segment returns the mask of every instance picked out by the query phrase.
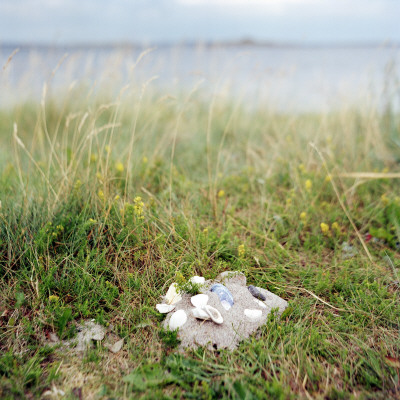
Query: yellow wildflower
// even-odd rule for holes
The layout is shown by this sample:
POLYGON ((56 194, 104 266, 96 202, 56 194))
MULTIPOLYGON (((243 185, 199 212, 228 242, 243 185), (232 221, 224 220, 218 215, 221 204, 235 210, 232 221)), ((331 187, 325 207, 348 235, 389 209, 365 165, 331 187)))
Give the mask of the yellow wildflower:
POLYGON ((104 192, 101 190, 98 191, 98 197, 101 199, 99 200, 104 200, 104 192))
POLYGON ((306 212, 301 212, 300 215, 300 219, 304 222, 306 220, 307 216, 306 212))
POLYGON ((141 197, 139 196, 138 196, 134 198, 134 211, 135 215, 143 219, 143 210, 144 204, 141 197))
POLYGON ((177 272, 176 276, 176 280, 178 284, 183 284, 187 281, 186 280, 182 273, 181 272, 177 272))
POLYGON ((216 195, 220 198, 221 198, 225 196, 225 191, 223 190, 219 190, 218 194, 216 195))
POLYGON ((310 191, 312 187, 312 181, 309 179, 308 178, 305 182, 305 187, 307 191, 310 191))
POLYGON ((97 172, 99 173, 96 173, 96 175, 97 179, 102 180, 103 180, 103 175, 102 177, 101 173, 97 172))
POLYGON ((50 295, 49 297, 49 301, 52 302, 57 302, 59 300, 59 296, 55 295, 50 295))
POLYGON ((382 173, 388 173, 389 172, 389 168, 386 167, 382 169, 382 173))
POLYGON ((381 197, 381 202, 382 200, 383 205, 385 205, 385 206, 389 204, 389 198, 385 195, 387 194, 383 194, 381 197))
POLYGON ((293 199, 290 198, 286 199, 286 205, 289 206, 291 205, 292 201, 292 200, 293 199))
POLYGON ((303 163, 301 163, 298 167, 300 171, 300 172, 304 173, 306 169, 303 163))
POLYGON ((331 227, 332 229, 333 230, 337 232, 340 232, 340 228, 339 224, 335 221, 336 222, 332 223, 331 227))
POLYGON ((332 177, 329 173, 325 178, 325 182, 331 182, 332 178, 332 177))
POLYGON ((203 230, 203 234, 207 235, 208 233, 208 228, 204 228, 203 230))
POLYGON ((122 173, 124 170, 124 164, 123 166, 122 162, 117 162, 115 163, 115 167, 117 171, 117 172, 122 173))
POLYGON ((106 153, 110 154, 111 150, 110 146, 108 145, 107 144, 104 148, 106 152, 106 153))
POLYGON ((142 161, 144 164, 148 163, 148 158, 145 156, 143 156, 142 161))
POLYGON ((75 182, 74 187, 74 189, 77 190, 79 190, 82 185, 82 183, 79 179, 75 182))
POLYGON ((324 234, 328 234, 328 233, 330 230, 329 225, 323 222, 320 225, 321 230, 323 233, 324 234))
POLYGON ((89 218, 89 222, 92 223, 97 223, 97 221, 95 219, 89 218))
POLYGON ((118 201, 120 198, 119 194, 118 196, 117 194, 114 198, 114 201, 118 201))
POLYGON ((97 154, 92 153, 90 156, 90 161, 92 162, 96 162, 98 158, 97 155, 97 154))
POLYGON ((246 245, 242 244, 238 246, 238 254, 239 258, 243 258, 245 254, 246 250, 245 251, 245 246, 246 245))

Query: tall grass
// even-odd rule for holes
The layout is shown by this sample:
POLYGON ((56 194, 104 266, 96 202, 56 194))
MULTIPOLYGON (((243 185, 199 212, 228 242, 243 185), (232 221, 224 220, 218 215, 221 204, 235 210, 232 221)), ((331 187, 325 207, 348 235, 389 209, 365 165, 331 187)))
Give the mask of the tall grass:
POLYGON ((54 385, 74 396, 76 385, 81 385, 85 398, 110 395, 126 398, 138 395, 179 397, 306 398, 394 397, 399 395, 399 364, 398 249, 400 202, 398 195, 399 115, 389 109, 384 113, 375 108, 349 109, 326 113, 277 113, 262 105, 249 107, 241 100, 204 92, 200 87, 170 95, 156 90, 151 80, 138 87, 124 87, 114 96, 79 84, 53 97, 44 86, 41 103, 22 103, 0 113, 0 190, 1 350, 1 395, 10 397, 37 396, 54 385), (223 270, 242 270, 250 283, 268 288, 288 300, 291 307, 282 319, 272 318, 256 338, 248 340, 235 352, 211 352, 201 348, 185 358, 172 354, 160 338, 160 319, 153 307, 179 272, 186 279, 195 274, 211 278, 223 270), (74 322, 93 317, 127 341, 121 356, 109 355, 102 346, 80 358, 71 353, 46 348, 46 335, 53 331, 63 339, 74 336, 74 322), (343 242, 351 243, 358 252, 348 259, 343 251, 343 242), (82 369, 87 385, 76 378, 82 369), (245 255, 237 249, 244 245, 245 255))

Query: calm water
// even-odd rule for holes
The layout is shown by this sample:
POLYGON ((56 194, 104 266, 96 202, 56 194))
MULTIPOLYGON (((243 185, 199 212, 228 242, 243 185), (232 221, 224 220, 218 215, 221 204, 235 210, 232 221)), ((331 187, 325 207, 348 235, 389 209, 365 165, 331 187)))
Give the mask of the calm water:
POLYGON ((282 111, 324 111, 349 105, 364 106, 384 106, 389 101, 399 110, 400 48, 393 46, 338 48, 316 48, 296 47, 292 48, 266 47, 254 47, 161 46, 150 51, 137 61, 144 49, 134 48, 90 48, 58 47, 46 48, 22 47, 4 69, 8 58, 16 46, 0 46, 0 106, 4 107, 27 98, 40 99, 42 87, 46 81, 54 94, 76 82, 107 89, 116 93, 128 83, 139 93, 144 83, 154 78, 148 85, 149 90, 161 91, 172 95, 178 91, 191 89, 198 84, 202 94, 210 98, 214 94, 252 105, 263 106, 282 111))

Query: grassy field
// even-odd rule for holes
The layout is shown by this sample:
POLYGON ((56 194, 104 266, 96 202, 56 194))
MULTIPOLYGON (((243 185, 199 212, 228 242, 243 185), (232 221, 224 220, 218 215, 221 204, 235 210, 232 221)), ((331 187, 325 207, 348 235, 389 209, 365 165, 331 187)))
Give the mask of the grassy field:
POLYGON ((78 86, 58 96, 48 96, 39 103, 24 103, 0 112, 0 398, 59 398, 68 399, 157 398, 312 399, 377 399, 400 398, 400 259, 398 242, 400 235, 400 193, 399 189, 400 117, 389 109, 379 114, 375 108, 347 109, 330 113, 286 115, 220 98, 193 92, 172 96, 150 91, 128 90, 110 98, 78 86), (257 336, 243 342, 235 352, 200 349, 182 354, 176 352, 176 335, 161 330, 162 316, 153 308, 172 282, 196 275, 212 278, 224 270, 244 271, 249 283, 263 287, 286 299, 290 306, 280 318, 272 316, 257 336), (48 343, 53 333, 63 340, 75 337, 79 322, 91 318, 125 341, 122 350, 113 355, 100 341, 83 355, 48 343))

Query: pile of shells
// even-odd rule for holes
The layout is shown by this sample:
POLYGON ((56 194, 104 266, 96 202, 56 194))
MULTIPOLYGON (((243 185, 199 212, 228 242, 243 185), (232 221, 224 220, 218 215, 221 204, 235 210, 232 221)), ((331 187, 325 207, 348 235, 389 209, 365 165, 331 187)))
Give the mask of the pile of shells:
POLYGON ((198 285, 201 293, 194 296, 185 293, 181 293, 176 283, 171 284, 164 298, 163 304, 156 304, 157 311, 168 314, 164 324, 165 329, 178 330, 178 336, 181 340, 181 348, 194 347, 200 345, 214 348, 235 348, 242 339, 247 337, 266 322, 268 314, 276 307, 280 313, 287 307, 287 302, 274 294, 264 289, 253 286, 246 286, 246 277, 241 273, 228 271, 219 275, 215 281, 206 281, 204 277, 194 276, 189 280, 198 285))

